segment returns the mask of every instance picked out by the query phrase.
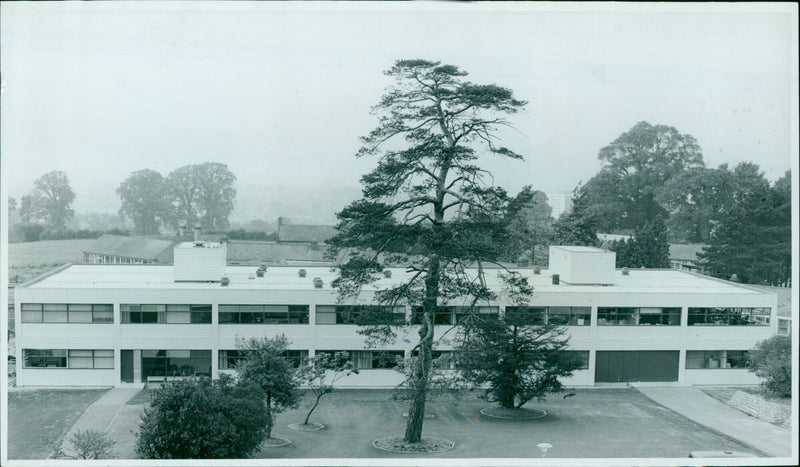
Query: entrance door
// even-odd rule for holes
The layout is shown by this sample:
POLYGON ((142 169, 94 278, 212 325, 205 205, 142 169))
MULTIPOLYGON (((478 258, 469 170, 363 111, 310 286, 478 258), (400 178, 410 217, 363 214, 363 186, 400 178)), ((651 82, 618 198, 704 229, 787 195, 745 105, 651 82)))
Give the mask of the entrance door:
POLYGON ((679 351, 596 351, 595 382, 666 382, 678 380, 679 351))
POLYGON ((134 383, 134 359, 133 350, 121 350, 121 362, 120 367, 121 375, 121 381, 128 383, 134 383))

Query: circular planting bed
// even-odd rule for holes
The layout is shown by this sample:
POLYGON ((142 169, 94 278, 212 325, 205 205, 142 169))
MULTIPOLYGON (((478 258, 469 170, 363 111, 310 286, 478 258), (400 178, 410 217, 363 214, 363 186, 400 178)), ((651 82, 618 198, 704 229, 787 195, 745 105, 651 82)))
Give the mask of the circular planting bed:
POLYGON ((268 438, 261 443, 261 448, 273 448, 285 446, 292 443, 291 441, 284 438, 272 437, 268 438))
POLYGON ((546 414, 545 410, 522 408, 516 408, 512 409, 503 407, 488 407, 480 410, 480 414, 490 417, 504 419, 527 420, 543 418, 546 414))
POLYGON ((405 443, 402 436, 390 436, 388 437, 380 438, 372 442, 373 446, 378 449, 391 452, 406 453, 431 453, 446 452, 454 448, 454 442, 443 438, 423 436, 420 442, 416 443, 405 443))
POLYGON ((294 430, 301 431, 318 431, 325 428, 325 425, 318 423, 311 423, 307 424, 299 423, 293 423, 288 425, 289 428, 294 430))

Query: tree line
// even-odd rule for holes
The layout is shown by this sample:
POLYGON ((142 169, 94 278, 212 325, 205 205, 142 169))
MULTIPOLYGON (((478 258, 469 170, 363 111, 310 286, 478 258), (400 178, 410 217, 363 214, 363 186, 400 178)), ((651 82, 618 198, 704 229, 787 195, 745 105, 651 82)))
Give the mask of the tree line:
MULTIPOLYGON (((229 217, 233 209, 236 190, 233 186, 236 178, 226 165, 218 162, 207 162, 180 167, 164 177, 157 171, 145 169, 134 172, 115 190, 121 201, 119 216, 129 219, 133 222, 135 233, 141 235, 157 235, 162 228, 178 229, 182 226, 192 227, 198 225, 207 231, 223 231, 229 228, 229 217)), ((21 198, 19 204, 14 198, 9 198, 9 211, 18 214, 23 238, 28 238, 37 232, 36 239, 61 238, 82 238, 67 233, 67 226, 76 214, 71 207, 76 196, 64 171, 50 171, 34 181, 35 189, 21 198)))

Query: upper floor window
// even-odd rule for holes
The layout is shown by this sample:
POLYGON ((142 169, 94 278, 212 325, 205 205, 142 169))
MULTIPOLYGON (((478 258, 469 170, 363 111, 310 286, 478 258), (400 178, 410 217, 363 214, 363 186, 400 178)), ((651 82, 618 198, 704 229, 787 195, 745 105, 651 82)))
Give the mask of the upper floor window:
POLYGON ((768 326, 770 323, 770 308, 766 307, 711 307, 707 308, 688 308, 688 325, 751 325, 768 326))
POLYGON ((96 324, 113 323, 113 305, 109 304, 41 304, 23 303, 21 306, 21 318, 23 323, 89 323, 96 324))
POLYGON ((315 324, 375 324, 382 323, 401 324, 405 322, 405 314, 404 307, 400 306, 360 305, 317 305, 315 308, 315 324))
POLYGON ((309 305, 219 305, 219 324, 309 324, 309 305))
POLYGON ((167 305, 159 304, 120 304, 122 324, 141 323, 174 324, 211 324, 212 309, 211 305, 194 305, 172 304, 167 305))
POLYGON ((680 326, 681 308, 635 307, 600 307, 598 310, 598 326, 609 326, 665 325, 680 326))
MULTIPOLYGON (((499 315, 499 307, 493 306, 440 306, 436 308, 433 317, 434 325, 446 325, 461 324, 472 316, 477 316, 488 319, 497 319, 499 315)), ((421 324, 424 311, 424 307, 420 306, 416 306, 413 310, 412 317, 412 324, 421 324)))
POLYGON ((509 321, 527 325, 542 325, 547 324, 577 326, 589 326, 591 317, 591 307, 566 307, 508 306, 505 310, 505 315, 509 321))

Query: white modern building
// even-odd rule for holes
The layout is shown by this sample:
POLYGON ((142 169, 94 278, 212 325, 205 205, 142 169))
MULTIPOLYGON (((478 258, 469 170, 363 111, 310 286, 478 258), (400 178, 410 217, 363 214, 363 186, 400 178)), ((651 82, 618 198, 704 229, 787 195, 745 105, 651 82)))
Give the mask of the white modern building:
POLYGON ((573 193, 568 191, 566 192, 556 192, 546 193, 548 203, 551 208, 551 215, 554 219, 558 219, 563 213, 571 211, 573 203, 573 193))
MULTIPOLYGON (((239 356, 236 350, 237 337, 286 335, 291 342, 289 356, 301 359, 325 351, 349 351, 361 372, 340 381, 342 387, 392 387, 402 380, 392 368, 395 356, 408 356, 416 337, 415 325, 405 326, 395 344, 380 350, 367 349, 352 320, 360 305, 368 305, 375 290, 405 280, 411 274, 402 268, 392 268, 372 288, 363 292, 358 304, 336 304, 337 293, 330 285, 336 274, 328 267, 269 267, 262 277, 250 266, 225 266, 226 243, 195 242, 179 243, 174 252, 175 265, 70 265, 16 287, 15 308, 17 359, 17 386, 139 384, 172 376, 203 374, 213 377, 232 370, 239 356)), ((525 313, 542 322, 561 323, 568 328, 571 350, 580 352, 586 365, 565 383, 576 386, 629 381, 673 381, 698 384, 758 383, 744 367, 745 351, 777 332, 776 296, 758 289, 678 270, 615 270, 614 253, 587 247, 551 247, 549 270, 518 269, 535 288, 529 307, 512 307, 502 298, 471 310, 459 301, 442 305, 435 316, 439 336, 469 313, 525 313)), ((417 303, 395 308, 398 319, 413 320, 417 303)), ((502 291, 497 269, 487 271, 487 284, 502 291)), ((441 345, 436 351, 447 353, 451 349, 441 345)))

